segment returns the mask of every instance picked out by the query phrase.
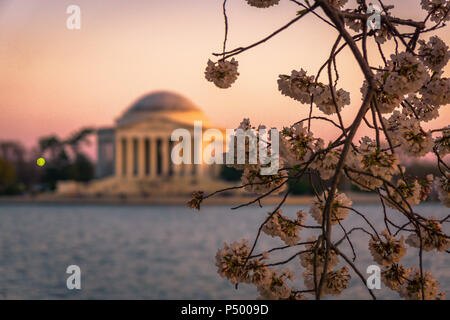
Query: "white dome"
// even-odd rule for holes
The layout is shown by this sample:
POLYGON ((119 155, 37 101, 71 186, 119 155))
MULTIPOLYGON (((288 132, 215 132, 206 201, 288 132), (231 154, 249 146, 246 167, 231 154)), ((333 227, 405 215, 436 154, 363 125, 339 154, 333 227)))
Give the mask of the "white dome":
POLYGON ((123 114, 117 121, 118 126, 126 125, 142 121, 149 118, 155 117, 157 115, 165 114, 182 113, 187 112, 203 113, 195 104, 188 99, 177 93, 166 91, 156 91, 145 95, 136 100, 123 114))
POLYGON ((126 113, 135 112, 143 112, 166 111, 199 111, 199 108, 188 99, 179 94, 167 91, 157 91, 143 96, 133 103, 126 113))

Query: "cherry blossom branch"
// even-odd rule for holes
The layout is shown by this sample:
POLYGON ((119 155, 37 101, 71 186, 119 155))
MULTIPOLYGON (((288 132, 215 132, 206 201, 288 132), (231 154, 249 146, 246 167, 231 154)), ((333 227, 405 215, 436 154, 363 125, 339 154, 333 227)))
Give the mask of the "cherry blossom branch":
POLYGON ((284 30, 288 28, 293 24, 301 19, 305 16, 310 12, 317 8, 317 5, 315 5, 310 8, 306 10, 286 24, 272 33, 268 36, 259 41, 256 42, 248 46, 244 47, 240 47, 230 51, 222 53, 212 53, 212 55, 217 56, 224 56, 220 59, 223 60, 239 54, 257 46, 269 40, 284 30))

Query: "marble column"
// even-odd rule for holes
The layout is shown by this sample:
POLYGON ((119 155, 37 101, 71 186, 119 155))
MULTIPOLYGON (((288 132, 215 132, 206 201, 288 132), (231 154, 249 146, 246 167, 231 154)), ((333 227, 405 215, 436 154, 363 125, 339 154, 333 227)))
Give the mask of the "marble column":
POLYGON ((171 161, 169 154, 169 142, 167 137, 163 137, 161 138, 162 142, 162 146, 161 150, 162 154, 162 175, 164 176, 168 176, 169 172, 169 161, 171 161))
POLYGON ((149 138, 150 142, 150 176, 154 178, 155 177, 157 176, 157 145, 156 147, 157 142, 157 138, 155 137, 151 137, 149 138))
POLYGON ((126 174, 127 178, 133 178, 134 176, 133 170, 134 162, 134 150, 133 137, 127 137, 127 148, 126 153, 127 151, 126 158, 127 159, 126 162, 127 167, 126 170, 126 174))
POLYGON ((122 167, 123 169, 122 156, 122 151, 123 153, 122 146, 122 138, 121 136, 117 136, 116 139, 116 143, 115 141, 116 146, 115 151, 116 151, 115 160, 115 175, 118 177, 123 177, 123 172, 122 167))
POLYGON ((145 140, 146 140, 145 136, 141 136, 143 137, 139 137, 138 144, 138 158, 139 156, 138 163, 138 177, 141 179, 145 178, 146 175, 145 170, 146 165, 145 160, 145 140))

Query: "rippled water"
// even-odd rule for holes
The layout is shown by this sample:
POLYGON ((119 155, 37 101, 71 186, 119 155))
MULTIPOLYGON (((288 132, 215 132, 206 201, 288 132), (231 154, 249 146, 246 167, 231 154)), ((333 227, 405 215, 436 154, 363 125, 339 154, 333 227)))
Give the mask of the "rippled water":
MULTIPOLYGON (((220 299, 256 298, 256 289, 244 284, 237 289, 217 275, 214 258, 216 250, 224 242, 246 237, 253 239, 262 220, 271 207, 263 208, 248 208, 238 211, 232 211, 227 207, 215 206, 205 207, 198 213, 181 206, 60 205, 12 204, 0 204, 0 299, 46 299, 50 298, 85 299, 220 299), (66 267, 72 264, 80 265, 82 272, 82 289, 70 291, 66 287, 66 267)), ((441 283, 441 288, 450 291, 450 260, 447 254, 425 253, 425 267, 431 270, 441 283)), ((355 263, 364 271, 366 267, 373 263, 367 251, 368 238, 365 234, 355 232, 352 237, 355 247, 360 253, 355 263)), ((340 298, 365 299, 369 297, 360 280, 353 273, 351 286, 340 298)), ((375 225, 382 226, 382 209, 375 205, 354 207, 365 212, 375 225)), ((436 204, 426 204, 417 209, 424 214, 442 217, 448 213, 448 209, 436 204)), ((280 241, 264 236, 259 250, 280 245, 280 241)), ((418 260, 414 255, 415 251, 410 249, 404 260, 410 266, 417 266, 418 260)), ((344 225, 349 228, 363 221, 357 216, 349 216, 344 225)), ((396 294, 383 289, 377 290, 376 295, 385 298, 399 298, 396 294)), ((284 212, 292 216, 302 206, 288 206, 284 212)), ((299 269, 298 259, 294 259, 289 266, 294 269, 299 269)), ((303 288, 302 278, 298 277, 294 284, 299 288, 303 288)), ((302 238, 306 239, 312 233, 304 229, 302 238)), ((352 251, 344 250, 350 257, 352 251)), ((276 260, 284 256, 275 256, 276 260)))

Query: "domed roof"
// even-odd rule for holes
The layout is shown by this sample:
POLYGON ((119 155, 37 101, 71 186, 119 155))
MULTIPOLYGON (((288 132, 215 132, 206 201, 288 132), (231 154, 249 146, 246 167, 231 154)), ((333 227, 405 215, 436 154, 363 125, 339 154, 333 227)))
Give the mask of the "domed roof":
POLYGON ((126 113, 143 112, 168 111, 200 111, 200 109, 188 99, 179 94, 173 92, 167 91, 156 91, 143 96, 133 103, 126 113))
POLYGON ((205 123, 209 121, 204 115, 201 109, 188 99, 177 93, 166 91, 155 91, 143 96, 138 99, 115 121, 118 126, 123 126, 146 121, 157 118, 164 117, 168 119, 173 119, 178 122, 193 122, 193 120, 203 120, 205 123))

